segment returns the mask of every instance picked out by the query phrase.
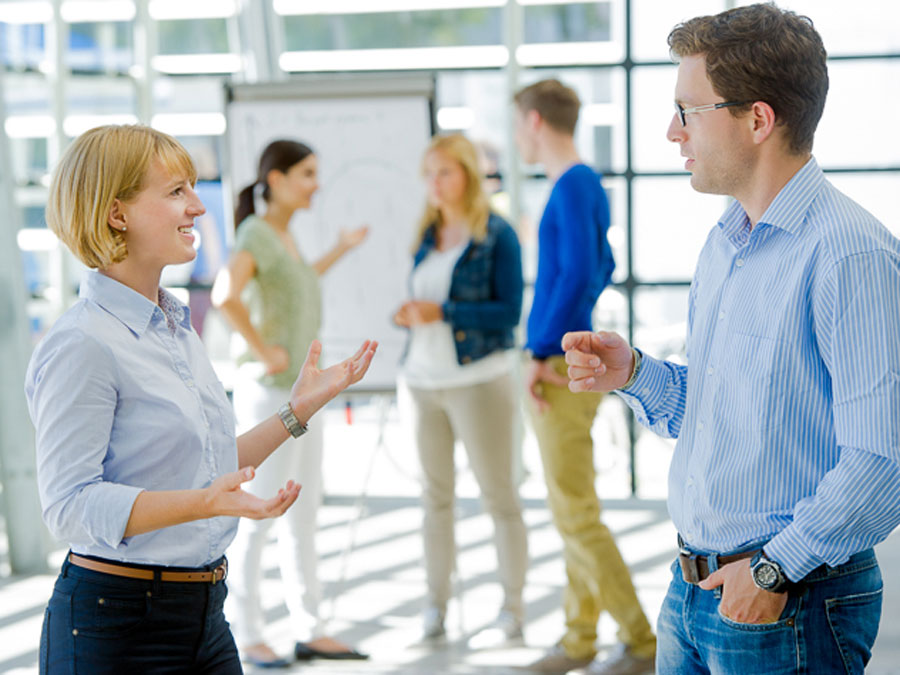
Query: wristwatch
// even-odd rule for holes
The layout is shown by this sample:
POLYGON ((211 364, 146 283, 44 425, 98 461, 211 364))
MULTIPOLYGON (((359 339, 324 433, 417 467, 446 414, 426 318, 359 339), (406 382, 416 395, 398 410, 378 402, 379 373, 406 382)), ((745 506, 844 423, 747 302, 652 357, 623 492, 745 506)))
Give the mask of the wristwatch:
POLYGON ((300 423, 293 410, 289 402, 282 405, 278 411, 278 415, 285 427, 292 437, 297 438, 306 433, 308 429, 307 425, 300 423))
POLYGON ((751 558, 750 568, 753 581, 756 586, 763 590, 774 593, 781 593, 787 591, 791 583, 784 574, 783 570, 778 563, 767 558, 761 549, 751 558))

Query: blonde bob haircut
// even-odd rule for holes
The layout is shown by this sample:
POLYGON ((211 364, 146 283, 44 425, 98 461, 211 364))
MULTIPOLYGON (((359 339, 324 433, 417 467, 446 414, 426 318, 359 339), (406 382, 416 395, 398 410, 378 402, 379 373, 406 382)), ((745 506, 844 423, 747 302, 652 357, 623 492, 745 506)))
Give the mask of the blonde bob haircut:
MULTIPOLYGON (((482 176, 478 152, 474 144, 460 133, 434 136, 424 154, 423 159, 433 152, 439 152, 460 165, 466 177, 466 189, 463 196, 463 207, 473 240, 482 242, 487 232, 487 224, 490 212, 490 204, 482 186, 482 176)), ((420 245, 428 229, 433 226, 439 231, 443 224, 441 212, 429 203, 427 203, 420 219, 415 248, 420 245)))
POLYGON ((129 202, 142 190, 150 165, 157 158, 170 175, 187 179, 194 185, 197 175, 193 161, 182 145, 172 137, 149 127, 140 125, 110 125, 95 128, 83 133, 68 147, 56 168, 51 183, 45 215, 48 226, 67 247, 88 267, 103 269, 126 259, 128 254, 124 235, 109 225, 108 220, 115 201, 129 202))

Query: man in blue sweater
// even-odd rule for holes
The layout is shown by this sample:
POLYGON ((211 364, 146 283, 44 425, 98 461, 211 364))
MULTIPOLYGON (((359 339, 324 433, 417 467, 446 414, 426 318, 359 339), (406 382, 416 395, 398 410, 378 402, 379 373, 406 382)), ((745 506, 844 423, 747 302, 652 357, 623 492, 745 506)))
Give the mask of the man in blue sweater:
POLYGON ((534 672, 563 673, 586 665, 589 673, 653 673, 656 640, 636 595, 629 572, 611 534, 600 518, 600 503, 596 493, 591 428, 602 395, 577 395, 569 392, 561 340, 566 331, 591 331, 591 314, 598 297, 609 282, 615 265, 606 235, 609 224, 609 206, 597 173, 580 160, 573 141, 580 105, 576 92, 556 80, 543 80, 516 93, 516 143, 524 161, 541 164, 554 185, 540 223, 538 271, 528 329, 527 347, 532 357, 525 371, 532 423, 539 444, 553 519, 563 539, 567 578, 564 600, 567 630, 557 645, 545 656, 528 667, 534 672), (605 609, 619 624, 618 637, 623 646, 614 656, 602 662, 595 661, 598 618, 605 609))

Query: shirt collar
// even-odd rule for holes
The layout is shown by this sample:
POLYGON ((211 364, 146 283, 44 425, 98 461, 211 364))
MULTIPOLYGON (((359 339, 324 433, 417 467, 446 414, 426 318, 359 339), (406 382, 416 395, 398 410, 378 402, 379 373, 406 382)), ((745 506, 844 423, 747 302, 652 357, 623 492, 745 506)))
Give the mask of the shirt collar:
MULTIPOLYGON (((757 225, 764 224, 779 228, 791 234, 799 232, 810 205, 825 184, 825 176, 815 160, 812 156, 807 163, 795 174, 779 192, 761 217, 757 225)), ((735 242, 746 237, 749 233, 749 218, 740 203, 736 199, 726 210, 719 221, 719 225, 726 237, 735 242)))
POLYGON ((157 305, 133 289, 95 270, 91 270, 86 273, 82 281, 79 292, 80 297, 94 302, 118 319, 137 335, 144 334, 157 312, 160 319, 165 320, 164 311, 168 311, 173 323, 179 323, 187 329, 190 325, 190 313, 189 308, 164 289, 159 289, 161 304, 157 305))

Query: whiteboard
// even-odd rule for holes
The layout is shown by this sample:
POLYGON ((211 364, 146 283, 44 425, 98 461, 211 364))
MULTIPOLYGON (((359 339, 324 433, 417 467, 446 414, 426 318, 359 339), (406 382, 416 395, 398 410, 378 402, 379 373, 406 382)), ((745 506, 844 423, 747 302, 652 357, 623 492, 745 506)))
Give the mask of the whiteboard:
POLYGON ((297 212, 289 227, 305 259, 311 263, 336 244, 340 230, 369 225, 369 235, 361 245, 344 256, 321 277, 323 316, 321 336, 324 347, 323 362, 328 365, 353 353, 364 339, 377 339, 381 345, 369 372, 357 389, 389 390, 395 387, 397 368, 406 340, 406 332, 392 324, 391 315, 408 296, 408 278, 412 263, 411 245, 426 196, 420 174, 421 159, 432 134, 432 78, 382 79, 375 77, 343 78, 230 87, 227 108, 231 197, 255 179, 259 155, 268 143, 279 138, 297 140, 310 146, 318 158, 320 190, 314 195, 310 210, 297 212))

